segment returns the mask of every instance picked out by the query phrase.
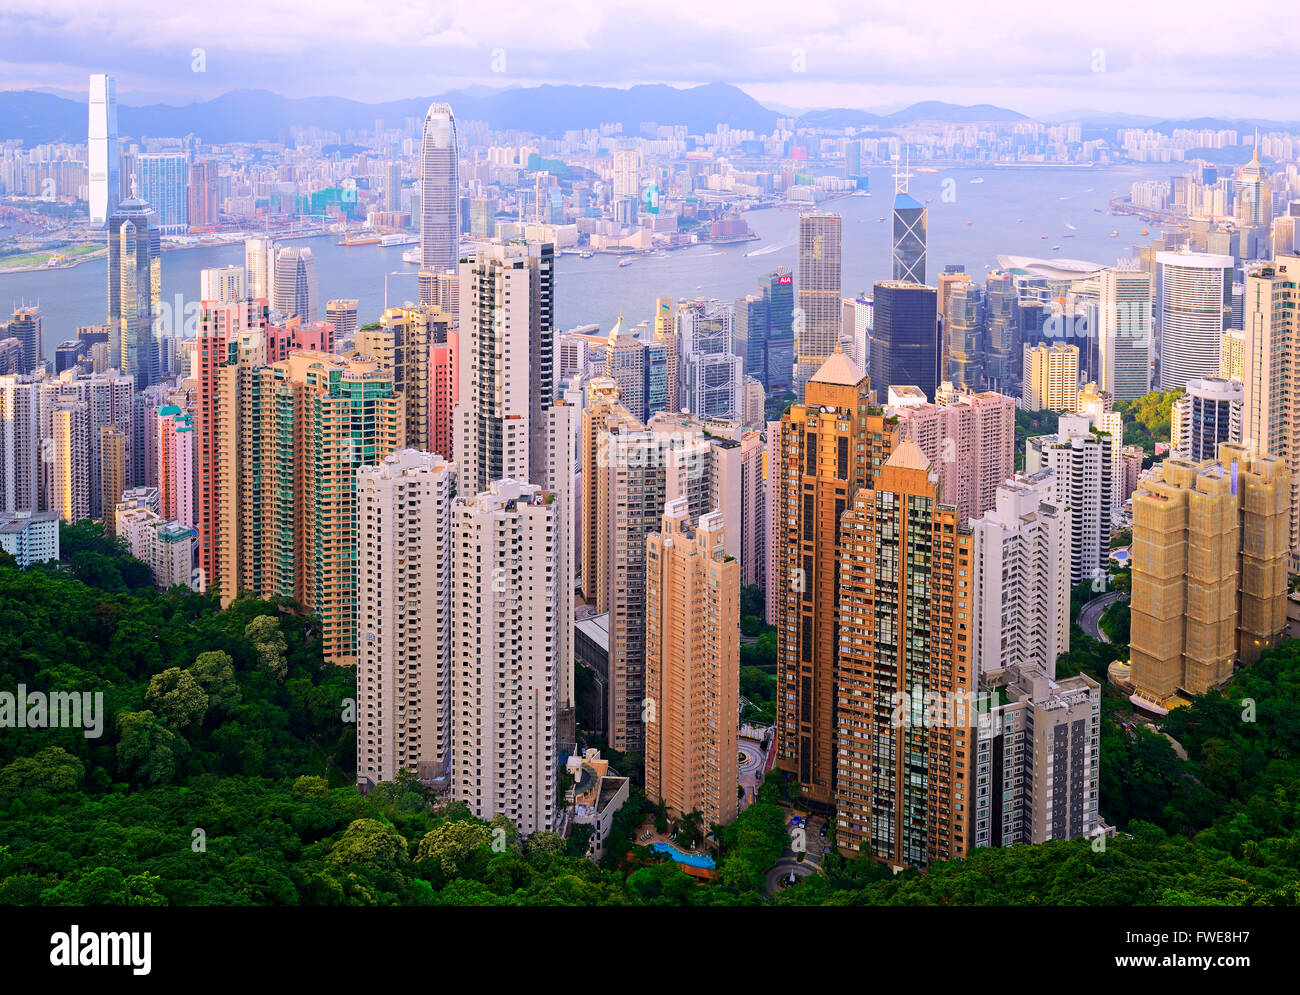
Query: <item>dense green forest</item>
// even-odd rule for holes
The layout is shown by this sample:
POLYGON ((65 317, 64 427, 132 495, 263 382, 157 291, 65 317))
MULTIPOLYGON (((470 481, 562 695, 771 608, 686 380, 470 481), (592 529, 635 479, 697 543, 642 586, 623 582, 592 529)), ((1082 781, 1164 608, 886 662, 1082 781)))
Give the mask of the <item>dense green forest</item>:
MULTIPOLYGON (((457 803, 436 808, 421 785, 410 778, 381 785, 366 798, 351 783, 356 737, 346 714, 355 683, 351 670, 323 665, 316 623, 288 606, 241 599, 222 612, 212 598, 183 591, 156 594, 141 567, 90 524, 64 530, 65 565, 21 571, 0 561, 0 690, 103 691, 107 715, 101 737, 87 739, 80 730, 0 729, 0 904, 525 904, 728 905, 764 903, 764 873, 787 845, 781 778, 769 775, 756 802, 719 834, 719 874, 705 884, 631 846, 630 833, 652 810, 638 790, 618 817, 618 836, 600 866, 580 856, 586 840, 536 833, 523 844, 506 821, 482 822, 457 803)), ((1106 688, 1101 808, 1123 832, 1099 853, 1086 841, 980 851, 969 858, 895 876, 866 862, 827 856, 816 873, 770 900, 777 904, 1294 904, 1300 900, 1300 643, 1286 643, 1240 674, 1226 695, 1201 698, 1164 725, 1189 753, 1183 762, 1165 736, 1143 727, 1123 729, 1124 700, 1106 688)), ((1061 667, 1101 672, 1117 650, 1088 641, 1075 627, 1072 653, 1061 667)))

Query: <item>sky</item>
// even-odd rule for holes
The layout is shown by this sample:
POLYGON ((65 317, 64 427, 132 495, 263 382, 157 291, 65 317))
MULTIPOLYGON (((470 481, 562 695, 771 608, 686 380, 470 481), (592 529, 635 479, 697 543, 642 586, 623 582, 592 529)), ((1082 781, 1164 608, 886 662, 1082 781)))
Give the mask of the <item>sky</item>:
POLYGON ((496 87, 545 83, 734 83, 764 103, 792 108, 841 107, 891 110, 922 99, 994 104, 1042 118, 1085 109, 1168 117, 1300 118, 1300 75, 1293 70, 1300 43, 1300 19, 1259 13, 1244 17, 1220 2, 1199 0, 1089 0, 1072 4, 1017 0, 881 4, 872 0, 530 0, 224 0, 219 4, 188 5, 181 0, 5 0, 0 9, 0 89, 51 88, 83 94, 91 71, 115 72, 122 104, 181 103, 255 86, 293 97, 336 95, 369 102, 431 95, 471 85, 496 87))

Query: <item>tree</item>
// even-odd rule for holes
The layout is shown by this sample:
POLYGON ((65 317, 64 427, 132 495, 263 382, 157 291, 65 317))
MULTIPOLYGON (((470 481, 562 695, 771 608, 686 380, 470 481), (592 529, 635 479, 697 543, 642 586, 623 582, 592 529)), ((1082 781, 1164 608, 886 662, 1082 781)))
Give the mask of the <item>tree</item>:
POLYGON ((208 707, 208 698, 190 671, 172 667, 152 677, 145 695, 145 701, 162 719, 175 728, 182 728, 191 724, 201 724, 208 707))
POLYGON ((233 661, 229 653, 221 650, 200 652, 189 669, 197 683, 207 696, 209 707, 214 710, 223 711, 240 702, 241 694, 235 675, 233 661))
POLYGON ((432 862, 446 877, 456 877, 468 863, 476 851, 487 848, 491 841, 491 834, 488 828, 482 824, 463 820, 457 820, 444 823, 426 834, 420 842, 415 863, 432 862))
POLYGON ((245 637, 252 641, 258 656, 260 665, 278 682, 283 681, 287 673, 287 663, 285 657, 287 644, 281 631, 279 621, 276 617, 269 615, 259 615, 249 622, 244 631, 245 637))
POLYGON ((185 740, 161 721, 153 711, 124 711, 117 716, 119 739, 116 750, 119 772, 148 784, 165 784, 173 780, 179 772, 181 760, 188 748, 185 740))

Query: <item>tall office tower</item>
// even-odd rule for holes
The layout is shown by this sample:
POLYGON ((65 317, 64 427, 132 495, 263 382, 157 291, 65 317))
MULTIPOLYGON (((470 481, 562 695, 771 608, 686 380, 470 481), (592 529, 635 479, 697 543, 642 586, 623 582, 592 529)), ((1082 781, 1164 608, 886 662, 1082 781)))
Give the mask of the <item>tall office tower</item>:
POLYGON ((841 327, 841 244, 842 222, 839 214, 816 212, 801 215, 798 224, 798 266, 797 311, 794 316, 795 368, 794 393, 802 401, 806 383, 836 351, 841 327))
POLYGON ((743 407, 743 361, 732 352, 732 334, 734 315, 731 306, 717 302, 694 301, 682 304, 678 311, 678 337, 680 400, 681 409, 704 418, 739 419, 743 407))
POLYGON ((52 440, 50 474, 50 482, 47 492, 48 510, 57 512, 64 521, 70 524, 91 517, 90 503, 91 455, 88 405, 84 402, 70 401, 57 404, 51 413, 50 439, 52 440))
POLYGON ((1010 273, 994 272, 987 276, 984 301, 986 336, 985 382, 988 387, 1005 393, 1018 394, 1020 389, 1019 365, 1021 358, 1021 346, 1018 322, 1018 295, 1010 273))
POLYGON ((935 288, 899 281, 877 282, 874 291, 874 319, 871 348, 873 381, 881 389, 896 385, 914 385, 924 392, 927 398, 934 399, 939 384, 944 378, 941 374, 939 329, 937 317, 937 296, 935 288))
POLYGON ((1286 625, 1287 551, 1286 525, 1291 485, 1283 459, 1257 456, 1243 445, 1223 443, 1217 461, 1192 462, 1176 458, 1167 459, 1145 477, 1133 497, 1131 681, 1140 696, 1166 706, 1177 694, 1200 695, 1231 679, 1235 663, 1250 664, 1280 640, 1286 625))
POLYGON ((982 290, 971 281, 954 283, 949 288, 944 317, 944 341, 947 347, 949 378, 954 385, 969 391, 981 390, 985 380, 985 328, 982 290))
POLYGON ((1289 527, 1290 566, 1293 571, 1300 567, 1300 439, 1300 353, 1300 323, 1295 310, 1300 299, 1297 289, 1300 258, 1293 256, 1279 257, 1274 264, 1251 267, 1246 276, 1243 346, 1243 404, 1241 441, 1255 453, 1283 458, 1287 466, 1291 484, 1289 527))
POLYGON ((1237 176, 1234 203, 1234 215, 1241 224, 1255 227, 1267 232, 1273 216, 1272 207, 1272 193, 1268 178, 1268 171, 1259 163, 1259 148, 1256 142, 1251 161, 1240 168, 1237 176))
POLYGON ((429 433, 430 389, 431 385, 429 364, 433 342, 433 325, 441 316, 439 311, 418 307, 388 308, 381 317, 380 328, 358 332, 356 336, 356 350, 361 357, 374 359, 392 374, 393 388, 405 401, 405 436, 400 447, 431 452, 429 433))
POLYGON ((188 176, 188 189, 187 214, 189 226, 194 228, 212 226, 218 224, 219 220, 220 193, 217 162, 212 161, 197 161, 189 165, 188 176))
POLYGON ((676 343, 670 340, 652 340, 644 343, 646 376, 645 381, 646 410, 647 418, 663 413, 674 413, 680 405, 670 395, 670 385, 676 385, 676 343))
POLYGON ((22 358, 17 373, 24 374, 34 373, 44 361, 43 317, 38 307, 22 305, 15 309, 8 323, 0 326, 0 337, 7 336, 18 340, 21 346, 22 358))
POLYGON ((1114 465, 1112 441, 1109 434, 1095 426, 1092 418, 1086 415, 1064 414, 1059 418, 1057 434, 1028 439, 1025 464, 1026 473, 1034 474, 1044 467, 1051 470, 1056 504, 1070 509, 1072 525, 1071 556, 1071 585, 1102 577, 1108 561, 1113 518, 1114 478, 1120 469, 1114 465))
POLYGON ((452 504, 452 796, 484 820, 503 814, 525 835, 554 827, 556 799, 559 638, 555 623, 561 599, 571 598, 571 591, 561 590, 553 547, 557 531, 554 495, 540 487, 507 479, 494 482, 489 490, 474 496, 459 495, 452 504))
POLYGON ((455 324, 459 326, 459 316, 460 280, 457 272, 441 273, 422 268, 418 275, 418 301, 423 306, 436 306, 451 316, 455 324))
MULTIPOLYGON (((228 347, 245 331, 263 332, 267 324, 267 306, 265 300, 251 299, 241 304, 202 303, 197 333, 195 371, 197 401, 194 418, 196 445, 196 510, 199 545, 200 582, 205 590, 217 580, 223 552, 235 539, 222 534, 222 507, 237 500, 230 490, 234 482, 226 476, 218 441, 219 422, 235 417, 236 411, 223 412, 220 401, 220 385, 230 360, 228 347)), ((263 343, 260 362, 264 362, 265 348, 263 343)))
POLYGON ((120 203, 108 222, 108 303, 107 318, 110 329, 109 339, 112 365, 133 378, 138 390, 158 381, 157 343, 153 333, 153 321, 160 311, 161 295, 161 237, 156 216, 148 204, 139 199, 128 199, 120 203))
POLYGON ((646 536, 646 666, 645 781, 647 798, 679 815, 699 811, 704 828, 729 824, 737 815, 737 725, 734 719, 739 709, 739 564, 726 554, 722 538, 722 512, 712 512, 701 517, 697 529, 690 529, 688 501, 682 497, 666 503, 660 531, 646 536))
POLYGON ((384 202, 385 210, 389 212, 400 212, 402 208, 402 167, 400 162, 389 162, 386 166, 385 172, 384 195, 384 202))
POLYGON ((0 512, 38 511, 40 488, 39 459, 41 435, 39 418, 41 382, 35 377, 13 375, 0 377, 0 512))
POLYGON ((949 316, 951 312, 951 299, 954 291, 958 286, 968 290, 974 287, 971 276, 965 272, 964 266, 959 264, 945 265, 944 272, 937 278, 937 307, 940 326, 940 358, 941 380, 950 379, 951 345, 949 316))
POLYGON ((842 324, 841 341, 842 349, 848 353, 858 366, 865 370, 869 370, 870 352, 870 341, 873 319, 873 299, 865 296, 854 298, 845 298, 842 303, 842 324))
POLYGON ((1045 410, 1059 412, 1076 411, 1079 389, 1079 350, 1077 346, 1058 343, 1051 345, 1023 345, 1022 408, 1035 412, 1045 410))
MULTIPOLYGON (((16 376, 22 373, 24 366, 24 350, 20 340, 13 337, 0 338, 0 376, 16 376)), ((75 363, 75 354, 70 362, 66 360, 64 351, 70 344, 75 350, 78 345, 75 341, 71 343, 62 343, 56 348, 55 359, 55 374, 75 363)), ((6 332, 6 323, 0 323, 0 336, 6 332)))
POLYGON ((89 183, 89 213, 91 224, 105 225, 116 209, 120 187, 117 123, 116 83, 113 75, 91 74, 89 80, 88 158, 87 166, 89 183))
POLYGON ((259 300, 271 304, 274 298, 275 276, 276 261, 279 247, 270 237, 258 236, 245 239, 245 265, 247 297, 251 300, 259 300))
POLYGON ((245 282, 245 268, 241 266, 229 266, 217 268, 205 268, 200 271, 200 300, 222 303, 237 303, 246 299, 245 282))
POLYGON ((115 509, 130 481, 130 471, 128 433, 114 426, 104 426, 99 429, 100 464, 99 469, 99 490, 103 512, 102 519, 105 531, 110 534, 114 533, 116 520, 115 509))
POLYGON ((1014 473, 1015 419, 1016 404, 1013 398, 992 392, 974 394, 955 391, 943 393, 937 405, 926 402, 890 404, 886 414, 897 417, 902 437, 910 440, 921 449, 938 475, 942 500, 957 507, 963 525, 995 506, 998 487, 1014 473))
POLYGON ((1152 324, 1152 286, 1150 274, 1137 268, 1113 267, 1102 270, 1099 276, 1099 293, 1097 335, 1099 347, 1099 368, 1095 374, 1101 389, 1110 393, 1116 401, 1131 401, 1151 390, 1152 324))
POLYGON ((1094 836, 1099 828, 1099 755, 1101 684, 1083 674, 1058 681, 1031 663, 1013 663, 994 679, 1006 702, 993 708, 989 721, 979 726, 975 766, 981 774, 973 797, 973 847, 1014 845, 1094 836))
POLYGON ((445 324, 434 324, 435 340, 430 348, 428 434, 431 451, 452 459, 454 455, 455 409, 459 399, 459 333, 453 330, 448 320, 445 324), (436 336, 441 331, 444 338, 439 342, 436 336))
POLYGON ((456 476, 455 465, 433 454, 400 449, 374 466, 358 469, 357 496, 357 781, 361 786, 394 779, 403 768, 426 780, 447 774, 451 748, 451 506, 456 476))
POLYGON ((677 320, 672 297, 657 297, 655 304, 655 315, 653 329, 653 338, 656 345, 662 345, 665 370, 665 385, 666 405, 662 410, 672 412, 680 410, 680 383, 677 338, 677 320))
POLYGON ((927 222, 927 212, 924 206, 908 193, 906 171, 895 175, 895 194, 892 213, 892 244, 891 259, 892 263, 891 280, 896 282, 926 284, 927 222))
POLYGON ((1212 377, 1188 380, 1185 393, 1173 403, 1171 423, 1171 455, 1197 463, 1216 458, 1221 442, 1242 442, 1244 388, 1240 382, 1212 377))
POLYGON ((864 852, 893 866, 927 866, 938 860, 963 857, 969 846, 969 818, 975 771, 969 760, 976 745, 972 714, 950 722, 926 721, 935 700, 968 702, 975 687, 970 628, 963 620, 971 610, 972 536, 959 525, 957 509, 940 501, 936 475, 916 445, 902 440, 885 461, 873 486, 860 486, 851 493, 841 524, 838 565, 840 649, 835 671, 836 799, 837 844, 842 851, 864 852), (893 721, 902 712, 905 722, 893 721))
POLYGON ((554 252, 551 243, 522 246, 493 243, 479 246, 460 274, 461 293, 467 319, 461 327, 458 379, 461 394, 456 408, 454 445, 463 494, 486 492, 493 480, 540 481, 544 472, 545 446, 544 409, 555 397, 553 308, 554 252))
POLYGON ((1041 668, 1050 678, 1055 678, 1057 657, 1069 650, 1071 567, 1071 510, 1056 503, 1054 484, 1046 470, 1032 476, 1018 476, 997 487, 996 506, 970 524, 973 540, 972 664, 976 673, 982 675, 1003 669, 1010 662, 1032 664, 1041 668))
POLYGON ((1184 387, 1189 379, 1215 375, 1219 369, 1222 333, 1229 327, 1234 259, 1230 256, 1184 252, 1158 252, 1158 291, 1160 388, 1165 391, 1184 387))
POLYGON ((767 302, 762 296, 752 294, 736 299, 734 305, 733 350, 742 360, 745 374, 753 377, 761 384, 766 385, 767 375, 767 359, 766 355, 768 324, 767 302))
POLYGON ((436 101, 430 107, 424 120, 420 156, 420 241, 422 252, 422 268, 437 273, 456 272, 459 260, 460 224, 457 126, 450 105, 436 101))
POLYGON ((839 734, 835 720, 837 699, 836 666, 840 655, 839 618, 841 517, 859 488, 868 487, 898 441, 898 431, 873 404, 869 378, 846 356, 835 352, 808 382, 805 402, 790 406, 780 421, 779 465, 768 472, 777 472, 779 515, 772 541, 777 550, 775 575, 768 582, 778 588, 778 684, 786 692, 778 697, 776 767, 797 777, 802 793, 818 804, 829 805, 836 801, 835 745, 839 734))
POLYGON ((304 322, 315 322, 319 297, 315 264, 311 249, 307 247, 282 247, 277 253, 275 265, 275 278, 271 306, 285 318, 298 317, 304 322))
POLYGON ((195 502, 195 439, 193 418, 174 404, 158 408, 157 475, 160 497, 160 514, 164 520, 176 520, 190 527, 197 526, 195 502))
POLYGON ((332 299, 326 303, 325 320, 334 325, 334 338, 336 343, 351 348, 345 344, 354 342, 359 326, 358 319, 359 300, 355 299, 332 299))
POLYGON ((1270 258, 1275 258, 1280 255, 1293 255, 1300 246, 1297 240, 1297 218, 1290 216, 1277 216, 1273 222, 1270 258))
POLYGON ((792 389, 795 363, 794 306, 794 275, 782 267, 762 277, 759 282, 759 293, 767 303, 768 325, 766 352, 767 362, 765 388, 770 394, 779 395, 792 389))
POLYGON ((135 196, 150 206, 157 215, 157 224, 162 234, 183 234, 189 229, 187 192, 188 164, 185 153, 140 153, 135 159, 135 196))
POLYGON ((605 355, 605 376, 617 383, 620 402, 639 420, 644 422, 648 417, 647 378, 647 358, 645 346, 636 336, 635 330, 627 327, 621 316, 609 333, 605 355))
MULTIPOLYGON (((1245 330, 1234 328, 1224 332, 1221 341, 1221 355, 1219 377, 1245 383, 1245 330)), ((1244 307, 1243 309, 1243 326, 1244 324, 1244 307)))

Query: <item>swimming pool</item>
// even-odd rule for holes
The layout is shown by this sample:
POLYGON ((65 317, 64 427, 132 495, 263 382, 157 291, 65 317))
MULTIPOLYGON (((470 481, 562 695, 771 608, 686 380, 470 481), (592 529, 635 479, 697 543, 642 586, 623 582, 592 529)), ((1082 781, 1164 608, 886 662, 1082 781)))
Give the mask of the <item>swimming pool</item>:
POLYGON ((657 852, 667 853, 674 861, 696 867, 712 869, 716 866, 714 859, 708 855, 696 854, 687 854, 672 844, 664 841, 656 841, 646 845, 657 852))

